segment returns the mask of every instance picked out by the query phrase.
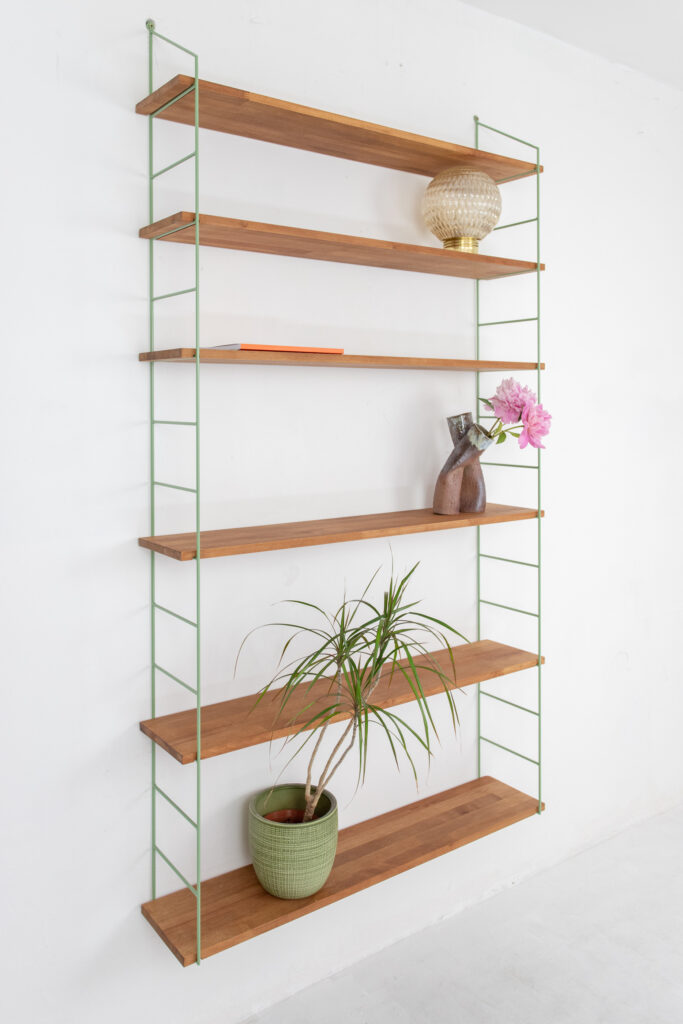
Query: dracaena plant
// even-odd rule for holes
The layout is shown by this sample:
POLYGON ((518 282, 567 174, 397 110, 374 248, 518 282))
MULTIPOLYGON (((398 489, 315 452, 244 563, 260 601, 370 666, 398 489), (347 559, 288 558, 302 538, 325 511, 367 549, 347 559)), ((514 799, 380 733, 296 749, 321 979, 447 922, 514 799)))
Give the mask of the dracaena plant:
POLYGON ((541 439, 549 433, 552 416, 537 401, 537 395, 528 387, 522 385, 512 377, 502 380, 495 393, 490 399, 483 398, 479 399, 488 408, 492 410, 496 418, 494 423, 487 433, 496 440, 497 444, 503 443, 509 435, 516 437, 520 448, 525 448, 528 444, 536 448, 544 448, 541 439))
POLYGON ((310 751, 306 776, 304 822, 313 818, 320 795, 351 752, 357 747, 359 784, 365 780, 371 728, 387 742, 398 768, 400 757, 405 757, 417 782, 417 772, 410 746, 416 745, 431 759, 437 731, 422 684, 426 673, 437 677, 447 696, 453 730, 457 729, 458 714, 451 690, 455 683, 455 665, 447 634, 466 640, 454 627, 418 609, 419 602, 408 600, 406 591, 419 562, 400 578, 392 569, 381 604, 374 604, 368 596, 377 572, 358 599, 345 598, 333 614, 310 602, 295 600, 285 602, 314 613, 315 624, 284 622, 267 624, 293 630, 282 648, 277 673, 259 693, 257 704, 276 686, 282 687, 277 692, 277 721, 287 717, 291 701, 298 709, 289 723, 296 728, 289 740, 301 740, 292 758, 306 746, 310 751), (389 682, 397 674, 407 681, 422 719, 422 728, 413 728, 405 719, 375 702, 374 697, 380 683, 389 682), (292 642, 301 637, 310 639, 311 650, 305 656, 284 664, 292 642), (325 743, 331 723, 347 717, 348 722, 330 746, 325 743), (429 648, 437 646, 448 650, 448 672, 436 659, 429 648), (294 701, 294 694, 301 694, 301 700, 294 701))

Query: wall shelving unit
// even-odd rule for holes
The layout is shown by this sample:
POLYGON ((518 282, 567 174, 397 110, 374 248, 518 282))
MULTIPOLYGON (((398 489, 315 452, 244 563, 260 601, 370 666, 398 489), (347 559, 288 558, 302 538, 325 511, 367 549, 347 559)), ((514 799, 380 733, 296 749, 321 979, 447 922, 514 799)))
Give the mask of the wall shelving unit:
MULTIPOLYGON (((144 915, 183 965, 188 965, 542 811, 541 786, 541 456, 535 464, 483 462, 484 466, 532 469, 537 475, 537 503, 529 508, 489 503, 480 515, 436 516, 428 509, 203 531, 200 522, 200 364, 344 367, 476 373, 478 400, 481 371, 535 370, 540 398, 540 279, 540 160, 538 148, 476 120, 476 148, 463 147, 200 80, 197 55, 157 32, 149 20, 149 95, 135 107, 148 118, 149 164, 149 224, 139 232, 149 243, 149 350, 138 357, 150 367, 151 534, 138 542, 151 553, 151 714, 140 728, 152 741, 152 899, 141 907, 144 915), (253 697, 201 706, 201 561, 207 558, 467 527, 476 527, 478 642, 455 649, 458 687, 477 686, 478 723, 483 700, 500 701, 538 720, 538 757, 531 758, 478 733, 478 779, 342 830, 333 872, 322 891, 305 900, 281 901, 262 891, 250 866, 201 881, 201 761, 292 733, 292 724, 275 722, 276 693, 261 702, 252 714, 253 697), (441 170, 462 162, 483 169, 499 183, 530 177, 535 181, 536 216, 495 230, 536 223, 537 259, 529 262, 207 215, 199 210, 199 127, 432 177, 441 170), (476 359, 448 359, 230 351, 200 348, 200 245, 468 278, 476 281, 476 359), (480 282, 526 273, 536 274, 536 314, 537 348, 536 362, 480 359, 481 329, 520 321, 482 321, 480 282), (480 570, 483 558, 525 566, 538 574, 538 605, 535 611, 500 604, 481 595, 480 570), (160 420, 155 415, 155 365, 169 361, 194 364, 195 415, 193 420, 160 420), (161 424, 195 431, 195 479, 193 488, 155 479, 155 434, 161 424), (169 616, 195 631, 196 671, 193 681, 180 679, 159 664, 156 636, 157 615, 169 616), (155 311, 158 302, 191 292, 195 299, 195 338, 190 348, 155 349, 155 311), (194 562, 195 616, 192 620, 156 602, 156 557, 194 562), (534 563, 483 552, 480 530, 488 524, 531 519, 537 521, 538 557, 534 563), (157 842, 157 805, 160 797, 185 819, 195 834, 195 883, 188 880, 157 842), (489 605, 537 618, 538 649, 532 653, 482 638, 482 617, 489 605), (194 285, 168 294, 155 294, 155 245, 160 241, 190 244, 195 248, 194 285), (159 177, 190 159, 194 162, 194 210, 154 220, 154 184, 159 177), (485 744, 536 765, 539 793, 530 796, 481 773, 485 744), (196 528, 188 534, 156 535, 156 488, 170 488, 193 495, 196 528), (196 808, 191 816, 157 782, 157 747, 183 765, 195 764, 196 808), (161 118, 193 127, 193 150, 161 169, 154 164, 154 123, 161 118), (530 708, 489 692, 481 685, 525 669, 537 670, 537 707, 530 708), (194 76, 177 75, 155 91, 152 72, 154 39, 170 45, 193 60, 194 76), (189 691, 195 699, 191 709, 169 715, 156 715, 156 683, 159 673, 189 691), (534 163, 480 150, 480 130, 500 134, 534 150, 534 163), (184 888, 164 896, 157 896, 157 865, 160 858, 179 878, 184 888)), ((376 694, 377 702, 388 708, 412 700, 412 693, 395 682, 376 694)), ((431 674, 425 673, 423 683, 428 696, 434 692, 431 674)))

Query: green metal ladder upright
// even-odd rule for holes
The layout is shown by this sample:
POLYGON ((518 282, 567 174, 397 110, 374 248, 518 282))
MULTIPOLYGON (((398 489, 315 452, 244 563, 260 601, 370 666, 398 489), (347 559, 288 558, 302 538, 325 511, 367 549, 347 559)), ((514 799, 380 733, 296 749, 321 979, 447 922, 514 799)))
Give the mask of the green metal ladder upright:
MULTIPOLYGON (((182 229, 177 227, 149 241, 149 349, 155 349, 155 304, 185 294, 194 293, 195 345, 195 420, 168 420, 155 418, 155 362, 150 360, 150 431, 151 535, 155 533, 156 507, 156 492, 159 487, 194 494, 196 545, 195 572, 196 599, 194 621, 156 602, 156 555, 150 551, 151 621, 151 718, 156 717, 156 681, 158 672, 192 693, 196 699, 196 805, 194 818, 185 812, 157 783, 156 743, 151 743, 151 787, 152 899, 157 896, 157 857, 165 862, 196 898, 196 962, 201 962, 201 616, 200 453, 200 329, 199 192, 199 130, 198 55, 157 32, 153 21, 148 19, 148 84, 150 95, 154 89, 153 76, 154 38, 159 39, 188 55, 193 61, 194 73, 192 85, 148 116, 149 223, 154 223, 154 184, 156 179, 183 163, 194 159, 194 267, 195 284, 191 287, 159 295, 155 294, 155 273, 154 254, 156 241, 182 229), (157 170, 154 162, 154 120, 163 111, 190 93, 194 93, 194 150, 183 157, 157 170), (191 428, 195 433, 195 486, 191 488, 155 479, 156 428, 161 425, 191 428), (169 616, 195 630, 196 658, 195 686, 181 679, 158 663, 156 644, 156 618, 158 612, 169 616), (189 881, 157 843, 157 799, 160 795, 195 831, 195 885, 189 881)), ((182 228, 193 226, 191 221, 182 228)))
MULTIPOLYGON (((495 695, 477 685, 477 768, 479 778, 482 773, 482 744, 488 744, 537 767, 538 813, 543 811, 542 788, 542 684, 541 525, 541 450, 537 449, 537 464, 488 462, 481 464, 516 470, 521 469, 535 471, 537 480, 537 552, 536 563, 489 554, 481 550, 481 528, 477 526, 477 638, 481 640, 481 621, 482 605, 497 607, 515 614, 535 617, 537 621, 537 673, 536 708, 530 708, 495 695), (493 560, 522 566, 537 571, 537 611, 522 609, 485 599, 481 595, 481 575, 482 559, 493 560), (537 757, 533 758, 483 735, 481 729, 482 698, 502 703, 537 719, 537 757)), ((481 327, 496 327, 515 323, 536 322, 536 389, 539 403, 541 399, 541 300, 540 215, 540 147, 482 122, 475 116, 475 148, 480 149, 480 130, 484 129, 532 149, 535 154, 535 183, 536 213, 534 217, 497 226, 494 230, 503 230, 531 223, 536 224, 536 316, 497 321, 481 321, 480 283, 478 279, 475 284, 476 322, 476 358, 481 359, 481 327)), ((479 414, 481 394, 481 374, 476 372, 477 419, 496 418, 479 414)))

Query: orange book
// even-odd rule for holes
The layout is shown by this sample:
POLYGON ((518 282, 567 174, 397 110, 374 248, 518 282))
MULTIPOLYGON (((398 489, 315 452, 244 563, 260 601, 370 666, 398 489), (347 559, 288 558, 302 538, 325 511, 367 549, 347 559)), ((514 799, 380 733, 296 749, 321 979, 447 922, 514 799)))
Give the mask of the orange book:
POLYGON ((313 347, 284 345, 280 346, 245 343, 238 343, 236 344, 230 344, 214 346, 215 349, 222 350, 229 350, 285 352, 294 352, 318 354, 344 354, 344 348, 313 347))
POLYGON ((240 345, 240 350, 253 351, 271 351, 312 353, 323 354, 343 354, 345 349, 341 348, 312 347, 300 346, 287 346, 289 345, 277 346, 246 343, 240 345))

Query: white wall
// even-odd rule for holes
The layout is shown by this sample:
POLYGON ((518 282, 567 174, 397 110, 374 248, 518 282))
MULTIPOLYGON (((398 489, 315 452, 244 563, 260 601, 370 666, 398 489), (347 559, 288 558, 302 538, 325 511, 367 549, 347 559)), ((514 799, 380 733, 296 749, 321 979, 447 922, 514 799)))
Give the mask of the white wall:
MULTIPOLYGON (((663 85, 451 0, 353 0, 344 4, 242 0, 225 5, 159 0, 155 10, 135 0, 102 7, 76 0, 13 11, 6 26, 4 319, 3 624, 4 739, 2 1001, 13 1022, 237 1021, 314 980, 682 798, 681 751, 679 479, 674 470, 680 350, 682 96, 663 85), (543 146, 546 402, 555 419, 545 462, 545 814, 205 962, 183 971, 138 913, 149 894, 149 750, 135 723, 148 714, 148 557, 134 541, 148 530, 147 373, 136 361, 146 342, 147 247, 135 237, 146 218, 146 122, 131 111, 146 89, 146 18, 153 14, 160 30, 201 52, 201 76, 362 118, 470 144, 473 113, 543 146)), ((446 374, 207 367, 203 373, 206 528, 425 505, 449 445, 443 416, 472 406, 473 381, 446 374)), ((339 342, 349 351, 469 356, 472 352, 472 285, 440 278, 210 250, 202 252, 205 343, 235 339, 339 342)), ((429 243, 419 217, 422 178, 202 132, 202 208, 207 212, 429 243)), ((237 645, 249 627, 269 619, 274 600, 301 596, 329 604, 390 557, 384 540, 211 561, 204 568, 206 695, 218 700, 258 689, 274 662, 275 638, 248 650, 239 679, 231 677, 237 645)), ((205 875, 246 863, 243 805, 284 763, 261 747, 205 763, 205 875)), ((434 610, 473 634, 474 537, 464 532, 393 539, 398 566, 422 560, 416 590, 434 610)), ((335 782, 345 825, 414 799, 410 778, 376 752, 367 786, 354 799, 351 769, 335 782)), ((461 696, 462 736, 447 740, 420 793, 442 789, 474 775, 474 700, 461 696)), ((492 316, 527 316, 530 283, 502 281, 486 289, 492 316)), ((183 413, 192 370, 174 365, 158 373, 167 414, 183 413)), ((162 565, 168 601, 188 599, 192 566, 162 565)), ((190 807, 193 773, 161 756, 163 778, 190 807)), ((491 637, 531 645, 534 639, 503 613, 484 624, 491 637)), ((191 202, 180 172, 159 195, 159 216, 191 202)), ((507 233, 485 243, 484 250, 532 257, 531 239, 507 233)), ((489 470, 492 499, 533 502, 530 492, 489 470)), ((164 255, 170 287, 189 269, 190 249, 169 247, 164 255)), ((528 544, 527 523, 491 529, 490 544, 528 544)), ((528 186, 506 188, 504 217, 529 209, 528 186)), ((187 131, 165 125, 163 145, 179 156, 190 143, 187 131)), ((522 330, 495 350, 524 355, 532 340, 522 330)), ((486 767, 521 785, 534 781, 494 758, 486 767)), ((183 528, 185 511, 169 507, 160 517, 160 530, 183 528)), ((162 831, 162 841, 190 866, 182 836, 162 831)), ((168 474, 188 472, 181 452, 167 451, 168 474)), ((162 336, 181 342, 180 318, 161 325, 162 336)), ((497 584, 528 600, 521 576, 497 584)), ((520 677, 514 692, 523 697, 531 683, 520 677)))

